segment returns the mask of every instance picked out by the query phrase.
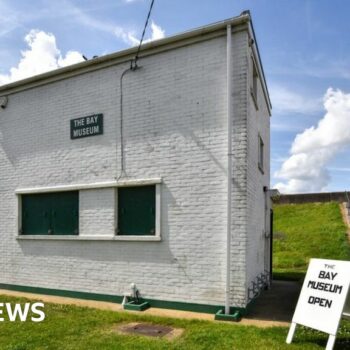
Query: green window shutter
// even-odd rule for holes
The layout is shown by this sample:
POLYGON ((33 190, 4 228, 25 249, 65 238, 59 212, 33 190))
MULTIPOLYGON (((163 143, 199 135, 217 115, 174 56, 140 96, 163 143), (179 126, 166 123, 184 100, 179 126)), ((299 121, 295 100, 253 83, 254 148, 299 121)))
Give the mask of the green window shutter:
POLYGON ((79 191, 74 191, 70 192, 65 192, 38 194, 22 195, 22 234, 33 235, 45 235, 49 234, 58 235, 73 235, 79 233, 79 191))
POLYGON ((52 234, 57 235, 77 235, 79 232, 79 194, 77 190, 73 192, 67 192, 53 193, 51 199, 51 207, 52 229, 52 234))
POLYGON ((126 187, 118 189, 118 234, 123 235, 155 235, 155 212, 156 208, 155 193, 155 186, 139 186, 135 187, 126 187))
POLYGON ((50 194, 37 194, 33 195, 22 195, 22 234, 35 235, 48 234, 50 227, 50 194))

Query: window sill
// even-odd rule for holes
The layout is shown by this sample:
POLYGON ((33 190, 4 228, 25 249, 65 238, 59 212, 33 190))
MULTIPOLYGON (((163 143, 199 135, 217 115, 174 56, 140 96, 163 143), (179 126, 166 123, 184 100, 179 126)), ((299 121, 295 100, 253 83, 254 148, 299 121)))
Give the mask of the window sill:
POLYGON ((118 236, 114 236, 114 240, 119 241, 161 241, 161 237, 159 236, 151 235, 153 236, 141 235, 116 235, 118 236))
POLYGON ((70 241, 144 241, 161 241, 161 236, 96 236, 87 236, 65 235, 56 235, 58 236, 52 235, 19 235, 15 237, 18 240, 46 240, 65 241, 69 240, 70 241))
POLYGON ((84 184, 65 185, 45 187, 21 188, 15 190, 15 194, 19 195, 26 194, 33 194, 54 192, 73 191, 80 190, 84 190, 104 188, 136 186, 153 185, 162 183, 162 178, 149 178, 147 179, 132 179, 116 181, 106 182, 100 182, 84 184))

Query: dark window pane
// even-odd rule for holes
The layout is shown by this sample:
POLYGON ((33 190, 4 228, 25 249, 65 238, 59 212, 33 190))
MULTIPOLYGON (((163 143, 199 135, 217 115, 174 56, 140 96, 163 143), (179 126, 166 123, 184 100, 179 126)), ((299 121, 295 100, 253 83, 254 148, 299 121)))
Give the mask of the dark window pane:
POLYGON ((22 233, 31 235, 42 234, 48 234, 50 227, 50 194, 37 194, 33 195, 22 195, 22 233))
POLYGON ((40 234, 44 235, 48 234, 65 235, 69 235, 78 234, 79 226, 79 191, 73 191, 71 192, 64 192, 26 195, 22 195, 22 234, 26 234, 31 235, 40 234))
POLYGON ((138 187, 126 187, 118 189, 118 234, 123 235, 155 235, 155 186, 140 186, 138 187))
POLYGON ((53 234, 60 235, 69 235, 78 234, 79 226, 79 210, 78 205, 79 201, 78 196, 79 196, 78 191, 74 192, 64 192, 53 194, 52 199, 51 211, 52 223, 52 228, 53 234))

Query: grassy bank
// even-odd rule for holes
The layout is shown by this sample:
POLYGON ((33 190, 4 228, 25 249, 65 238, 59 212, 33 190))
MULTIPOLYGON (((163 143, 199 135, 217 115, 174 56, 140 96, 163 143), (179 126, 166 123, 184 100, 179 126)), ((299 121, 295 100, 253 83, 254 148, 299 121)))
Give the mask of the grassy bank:
POLYGON ((310 258, 318 258, 348 260, 350 259, 350 249, 346 234, 346 228, 343 222, 339 206, 339 203, 318 203, 279 205, 274 205, 274 249, 273 264, 275 277, 285 279, 298 279, 304 275, 310 258))

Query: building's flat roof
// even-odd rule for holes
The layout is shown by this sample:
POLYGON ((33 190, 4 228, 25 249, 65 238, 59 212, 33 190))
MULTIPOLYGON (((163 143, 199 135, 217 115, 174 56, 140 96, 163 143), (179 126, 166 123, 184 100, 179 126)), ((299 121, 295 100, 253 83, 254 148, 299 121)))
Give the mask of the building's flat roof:
MULTIPOLYGON (((65 67, 50 71, 8 84, 0 86, 0 96, 7 95, 50 83, 103 68, 120 63, 131 61, 134 57, 137 51, 137 46, 95 58, 65 67)), ((204 40, 208 38, 225 35, 227 24, 235 28, 249 23, 249 33, 256 43, 255 35, 249 11, 244 11, 241 15, 218 22, 191 30, 175 35, 143 44, 141 47, 140 58, 154 54, 159 52, 186 45, 195 42, 204 40)), ((266 82, 257 45, 256 45, 256 53, 261 72, 263 87, 267 104, 270 110, 271 105, 266 82)))

